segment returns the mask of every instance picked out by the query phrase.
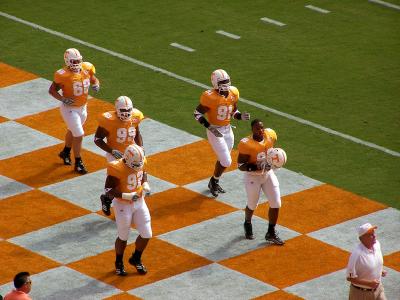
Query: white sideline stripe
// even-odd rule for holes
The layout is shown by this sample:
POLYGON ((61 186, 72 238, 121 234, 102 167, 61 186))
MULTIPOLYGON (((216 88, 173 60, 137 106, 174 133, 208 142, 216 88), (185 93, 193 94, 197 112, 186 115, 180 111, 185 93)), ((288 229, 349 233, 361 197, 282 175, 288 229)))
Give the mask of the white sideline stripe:
POLYGON ((369 2, 371 2, 385 6, 391 8, 395 9, 400 10, 400 6, 387 2, 379 0, 369 0, 369 2))
POLYGON ((286 24, 280 22, 266 17, 264 17, 260 19, 261 21, 274 24, 278 26, 285 26, 286 24))
MULTIPOLYGON (((210 89, 211 87, 191 79, 176 74, 166 70, 116 52, 83 41, 70 36, 41 26, 18 18, 14 16, 1 12, 0 13, 1 16, 43 31, 83 45, 97 50, 144 67, 190 84, 205 89, 210 89)), ((357 138, 331 129, 310 121, 291 115, 263 105, 253 101, 242 98, 240 98, 241 101, 250 105, 286 118, 300 123, 343 138, 362 145, 378 150, 396 157, 400 157, 400 153, 383 147, 357 138)))
POLYGON ((240 39, 241 37, 237 35, 230 33, 220 30, 216 31, 217 34, 223 35, 233 39, 240 39))
POLYGON ((305 7, 318 12, 325 14, 330 13, 330 12, 331 11, 327 10, 311 5, 306 5, 305 7))
POLYGON ((176 43, 171 43, 170 45, 174 47, 178 48, 182 50, 190 52, 194 52, 196 50, 189 47, 176 43))

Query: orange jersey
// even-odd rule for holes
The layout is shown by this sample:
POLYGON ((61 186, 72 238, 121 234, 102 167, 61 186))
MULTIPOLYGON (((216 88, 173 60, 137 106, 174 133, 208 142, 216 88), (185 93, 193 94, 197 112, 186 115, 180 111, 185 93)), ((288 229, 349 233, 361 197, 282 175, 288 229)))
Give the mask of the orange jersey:
POLYGON ((228 97, 225 97, 219 94, 217 90, 208 90, 204 92, 201 96, 200 100, 200 104, 205 107, 210 108, 206 113, 208 121, 211 125, 225 126, 230 124, 230 120, 239 98, 239 90, 235 87, 231 86, 228 97))
MULTIPOLYGON (((116 189, 123 193, 127 193, 136 192, 141 196, 142 190, 142 180, 145 169, 146 164, 146 160, 145 160, 143 169, 139 171, 136 171, 125 164, 122 159, 120 159, 115 161, 109 162, 107 168, 107 175, 112 176, 118 179, 119 181, 118 185, 116 189)), ((123 199, 117 198, 119 200, 124 201, 128 201, 123 199)))
POLYGON ((88 62, 83 62, 81 72, 77 73, 72 72, 68 67, 64 67, 55 72, 54 77, 54 82, 61 87, 64 97, 74 99, 72 106, 81 106, 87 103, 89 87, 90 87, 92 77, 95 73, 95 66, 88 62))
POLYGON ((139 123, 144 119, 143 113, 137 109, 133 109, 131 119, 127 121, 121 121, 115 111, 106 112, 100 115, 98 119, 99 126, 107 130, 108 134, 107 139, 107 144, 110 148, 124 152, 127 146, 135 143, 135 138, 137 131, 139 123))
MULTIPOLYGON (((248 163, 255 164, 262 161, 265 161, 266 157, 267 150, 273 147, 274 143, 276 140, 276 135, 274 131, 268 128, 264 130, 264 137, 263 141, 259 142, 255 141, 251 135, 243 139, 239 142, 238 147, 239 154, 249 155, 248 163)), ((253 173, 258 173, 263 172, 260 170, 253 173)))

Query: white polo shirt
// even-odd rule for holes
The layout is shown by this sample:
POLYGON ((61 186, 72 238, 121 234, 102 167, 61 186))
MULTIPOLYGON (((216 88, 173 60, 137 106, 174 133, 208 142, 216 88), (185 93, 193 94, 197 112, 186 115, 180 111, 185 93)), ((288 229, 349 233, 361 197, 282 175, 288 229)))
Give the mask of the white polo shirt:
MULTIPOLYGON (((376 241, 372 249, 368 249, 361 243, 355 248, 351 254, 347 267, 347 277, 363 279, 367 280, 371 280, 377 279, 381 282, 381 276, 383 268, 383 258, 379 241, 376 241)), ((369 288, 371 287, 360 285, 356 285, 365 288, 369 288)))

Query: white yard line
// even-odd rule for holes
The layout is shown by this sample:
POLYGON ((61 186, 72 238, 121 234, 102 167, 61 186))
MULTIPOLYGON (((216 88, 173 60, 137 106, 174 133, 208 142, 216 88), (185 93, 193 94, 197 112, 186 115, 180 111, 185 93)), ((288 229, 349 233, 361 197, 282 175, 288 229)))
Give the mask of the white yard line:
POLYGON ((179 49, 189 52, 194 52, 195 50, 195 49, 182 45, 178 43, 174 43, 176 42, 170 44, 170 45, 179 49))
POLYGON ((369 2, 371 2, 385 6, 391 8, 398 10, 400 10, 400 6, 387 2, 379 0, 369 0, 369 2))
POLYGON ((220 30, 216 31, 217 34, 223 35, 230 38, 235 39, 240 39, 241 37, 237 35, 230 33, 220 30))
MULTIPOLYGON (((8 14, 0 12, 0 16, 7 18, 34 28, 63 38, 70 41, 81 44, 87 47, 92 48, 110 55, 146 68, 190 84, 205 89, 210 89, 211 87, 186 77, 181 76, 169 71, 141 61, 122 54, 81 40, 65 34, 43 27, 34 23, 29 22, 8 14)), ((297 122, 343 138, 362 145, 378 150, 396 157, 400 157, 400 153, 366 141, 357 138, 331 129, 310 121, 280 111, 266 106, 253 101, 242 98, 240 98, 241 101, 250 105, 286 118, 297 122)))
POLYGON ((306 5, 305 7, 318 12, 321 13, 326 14, 331 13, 329 12, 331 11, 327 10, 311 5, 306 5))
POLYGON ((273 24, 279 26, 283 26, 287 25, 283 23, 266 17, 264 17, 260 19, 261 21, 273 24))

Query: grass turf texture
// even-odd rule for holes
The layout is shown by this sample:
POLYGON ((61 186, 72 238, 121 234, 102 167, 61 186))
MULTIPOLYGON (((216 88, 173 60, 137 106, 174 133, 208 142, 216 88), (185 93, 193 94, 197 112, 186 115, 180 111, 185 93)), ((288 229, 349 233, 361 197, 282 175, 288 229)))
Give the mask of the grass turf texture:
MULTIPOLYGON (((224 3, 187 1, 183 3, 175 1, 136 2, 116 1, 112 3, 88 1, 84 3, 72 1, 70 7, 78 7, 73 15, 64 13, 65 7, 48 0, 33 4, 29 1, 3 1, 0 5, 2 11, 103 47, 135 58, 209 85, 209 75, 216 68, 226 68, 243 97, 394 150, 400 152, 400 122, 398 117, 400 89, 400 41, 398 12, 366 1, 337 2, 321 1, 312 4, 333 11, 326 16, 304 8, 306 1, 276 1, 266 4, 262 1, 254 1, 248 6, 237 0, 224 3), (187 53, 169 46, 172 41, 197 49, 195 53, 187 53), (240 35, 241 40, 232 40, 214 33, 220 29, 240 35), (258 19, 265 16, 287 24, 283 27, 265 24, 258 19)), ((204 129, 195 122, 192 115, 202 89, 97 51, 42 32, 0 17, 2 48, 0 60, 51 80, 55 70, 62 66, 62 55, 66 48, 73 47, 80 49, 85 59, 95 64, 103 89, 97 97, 111 101, 121 94, 131 95, 137 107, 150 117, 194 134, 204 137, 204 129)), ((288 168, 309 176, 400 209, 400 190, 399 159, 389 155, 251 107, 242 103, 239 110, 248 110, 278 132, 279 144, 288 154, 288 168)), ((250 132, 248 123, 235 122, 236 143, 250 132)))

